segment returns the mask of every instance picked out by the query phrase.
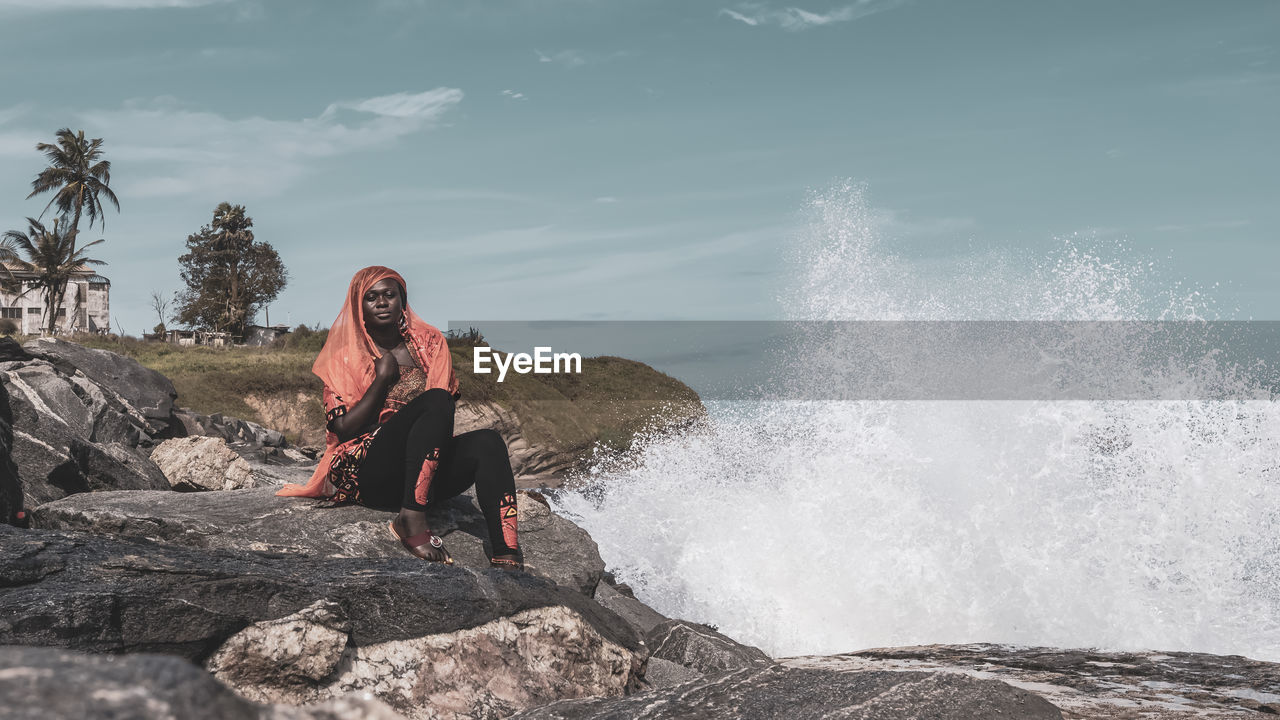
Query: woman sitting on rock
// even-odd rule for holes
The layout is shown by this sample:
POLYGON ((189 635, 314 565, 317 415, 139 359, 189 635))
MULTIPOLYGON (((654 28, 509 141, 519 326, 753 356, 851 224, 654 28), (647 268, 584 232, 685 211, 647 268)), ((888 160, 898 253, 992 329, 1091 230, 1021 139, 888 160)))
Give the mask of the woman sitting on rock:
POLYGON ((514 479, 505 442, 496 431, 484 428, 453 437, 455 401, 460 394, 444 334, 409 310, 404 279, 390 268, 375 266, 359 270, 351 281, 344 304, 312 369, 324 382, 323 400, 327 422, 326 449, 314 474, 306 485, 288 484, 277 495, 327 498, 337 503, 360 503, 376 507, 399 506, 399 514, 390 524, 390 531, 410 553, 423 559, 453 564, 440 538, 432 533, 426 518, 426 506, 460 494, 474 484, 490 537, 494 567, 523 568, 518 541, 514 479))

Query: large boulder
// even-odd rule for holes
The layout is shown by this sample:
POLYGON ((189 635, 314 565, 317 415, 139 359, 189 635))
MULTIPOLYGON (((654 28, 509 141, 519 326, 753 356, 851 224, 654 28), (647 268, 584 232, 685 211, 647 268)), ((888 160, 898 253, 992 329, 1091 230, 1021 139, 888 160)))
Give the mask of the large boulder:
POLYGON ((0 363, 0 380, 7 392, 13 431, 12 457, 18 468, 27 504, 34 505, 75 493, 106 489, 168 489, 163 473, 136 447, 146 439, 147 420, 111 390, 101 387, 81 373, 66 374, 43 360, 16 360, 0 363))
POLYGON ((78 370, 101 386, 111 388, 151 422, 155 430, 162 430, 170 423, 177 394, 172 382, 161 373, 143 366, 133 359, 104 350, 93 349, 55 338, 38 338, 27 343, 24 348, 33 355, 48 360, 70 376, 78 370))
MULTIPOLYGON (((140 492, 104 492, 73 496, 38 507, 32 514, 35 527, 86 531, 101 534, 143 538, 201 548, 263 551, 323 557, 409 557, 387 528, 394 513, 355 505, 327 508, 310 499, 275 496, 273 487, 206 493, 140 492)), ((592 597, 605 567, 595 543, 585 531, 551 511, 539 496, 520 492, 518 505, 521 545, 530 571, 592 597)), ((472 494, 464 494, 433 509, 427 518, 457 563, 465 567, 488 568, 486 525, 472 494)))
POLYGON ((0 646, 0 694, 5 703, 4 717, 14 720, 90 720, 116 718, 135 720, 350 720, 402 720, 402 716, 375 699, 351 695, 309 707, 258 705, 242 698, 201 669, 187 661, 172 656, 144 654, 120 656, 91 655, 52 648, 0 646))
MULTIPOLYGON (((0 528, 0 644, 42 645, 104 653, 166 653, 204 665, 246 697, 267 702, 316 702, 354 692, 370 692, 409 718, 494 718, 564 698, 620 695, 640 687, 647 650, 628 625, 581 594, 527 574, 496 570, 476 571, 409 558, 315 558, 188 548, 77 533, 0 528)), ((228 492, 179 497, 219 497, 228 492)))
POLYGON ((836 670, 797 668, 775 665, 762 668, 748 668, 711 679, 703 679, 624 698, 563 701, 514 715, 512 720, 629 720, 640 717, 650 720, 697 718, 701 720, 773 720, 777 718, 840 718, 844 720, 988 720, 992 718, 1016 718, 1020 720, 1062 720, 1059 709, 1033 693, 999 681, 945 673, 873 671, 847 672, 836 670))
POLYGON ((162 471, 174 489, 184 491, 245 489, 255 485, 252 469, 249 464, 228 446, 224 440, 214 437, 193 436, 166 440, 152 450, 150 458, 162 471))

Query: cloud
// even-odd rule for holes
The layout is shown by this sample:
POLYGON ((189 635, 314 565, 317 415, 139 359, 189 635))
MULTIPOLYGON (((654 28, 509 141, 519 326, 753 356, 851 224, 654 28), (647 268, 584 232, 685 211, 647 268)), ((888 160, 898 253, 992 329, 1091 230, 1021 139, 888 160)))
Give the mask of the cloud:
POLYGON ((516 100, 527 99, 523 93, 518 92, 508 89, 501 91, 501 95, 509 97, 516 100))
MULTIPOLYGON (((439 88, 421 93, 402 93, 330 104, 319 117, 283 121, 259 117, 232 118, 216 113, 187 109, 171 97, 127 103, 120 109, 88 111, 79 118, 92 135, 107 138, 105 149, 118 169, 131 168, 130 173, 113 172, 118 194, 134 197, 211 196, 274 196, 307 175, 316 159, 391 146, 403 137, 432 128, 443 114, 462 100, 462 90, 439 88)), ((0 152, 6 147, 5 134, 0 134, 0 152)))
POLYGON ((586 64, 587 60, 581 52, 574 50, 564 50, 551 55, 546 54, 536 49, 534 51, 540 63, 555 63, 569 68, 578 67, 586 64))
POLYGON ((437 88, 437 89, 415 94, 403 92, 352 102, 343 102, 331 104, 322 114, 321 119, 332 116, 338 109, 346 109, 388 117, 432 120, 454 105, 461 101, 463 94, 461 90, 450 88, 437 88))
POLYGON ((232 0, 0 0, 0 12, 11 10, 32 12, 80 9, 101 9, 106 10, 164 8, 190 8, 228 2, 232 0))
POLYGON ((823 13, 813 12, 795 7, 789 7, 782 9, 773 9, 759 3, 744 3, 738 5, 738 10, 723 8, 717 13, 751 26, 774 25, 790 31, 797 31, 837 23, 855 21, 877 13, 892 9, 904 4, 906 0, 858 0, 857 2, 823 13))

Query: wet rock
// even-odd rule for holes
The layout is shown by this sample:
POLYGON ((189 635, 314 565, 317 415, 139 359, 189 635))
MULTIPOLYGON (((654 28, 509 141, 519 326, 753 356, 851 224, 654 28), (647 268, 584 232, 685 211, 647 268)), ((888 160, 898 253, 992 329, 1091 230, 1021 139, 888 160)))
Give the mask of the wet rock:
MULTIPOLYGON (((273 702, 338 697, 353 691, 369 691, 409 718, 495 718, 566 697, 613 696, 638 688, 647 652, 627 624, 580 594, 526 574, 492 570, 480 572, 407 558, 309 558, 245 552, 201 550, 76 533, 0 528, 0 644, 43 645, 96 652, 167 653, 208 665, 247 697, 273 702)), ((221 497, 232 493, 206 493, 179 497, 221 497)))
MULTIPOLYGON (((276 497, 272 488, 194 494, 165 492, 96 493, 74 496, 39 506, 33 513, 33 523, 40 528, 88 531, 101 534, 145 538, 193 547, 261 551, 325 557, 408 557, 387 527, 394 513, 353 505, 326 509, 311 499, 276 497)), ((545 505, 520 492, 518 504, 521 544, 529 570, 592 597, 604 567, 595 543, 585 531, 554 513, 545 505)), ((462 495, 433 508, 427 519, 458 564, 467 567, 488 568, 487 528, 472 495, 462 495)))
POLYGON ((512 720, 628 720, 642 716, 648 720, 672 720, 688 718, 703 720, 772 720, 776 718, 841 718, 845 720, 989 720, 993 718, 1016 718, 1020 720, 1062 720, 1059 709, 1032 693, 1001 682, 947 673, 900 672, 843 672, 832 670, 792 668, 776 665, 767 667, 742 669, 714 679, 699 680, 623 698, 563 701, 514 715, 512 720))
POLYGON ((743 645, 707 626, 682 620, 669 620, 651 628, 646 637, 646 643, 650 648, 653 657, 661 658, 710 676, 737 669, 763 667, 773 664, 773 660, 758 648, 743 645))
POLYGON ((138 410, 158 431, 168 425, 174 410, 177 394, 171 381, 159 372, 147 368, 130 358, 103 350, 93 349, 55 338, 39 338, 26 343, 23 348, 35 356, 49 361, 69 376, 78 370, 98 385, 112 389, 130 405, 138 410))
POLYGON ((48 648, 22 647, 0 647, 0 695, 6 703, 5 717, 20 720, 127 718, 134 720, 358 720, 399 720, 403 717, 378 700, 356 696, 344 697, 313 707, 263 706, 244 700, 197 666, 173 656, 141 654, 124 656, 99 656, 48 648))
POLYGON ((188 491, 245 489, 255 485, 251 467, 220 438, 195 436, 165 440, 152 451, 150 458, 162 471, 170 484, 176 490, 188 491))

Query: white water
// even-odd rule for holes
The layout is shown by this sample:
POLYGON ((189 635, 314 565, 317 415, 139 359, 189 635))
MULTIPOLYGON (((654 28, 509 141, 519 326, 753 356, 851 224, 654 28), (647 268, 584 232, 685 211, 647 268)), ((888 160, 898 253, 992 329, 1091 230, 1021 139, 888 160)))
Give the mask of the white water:
MULTIPOLYGON (((980 642, 1114 649, 1192 650, 1280 659, 1280 403, 1253 400, 1240 402, 872 402, 780 402, 718 406, 706 423, 677 437, 647 436, 630 456, 601 458, 584 490, 560 497, 559 504, 592 532, 609 567, 645 601, 666 614, 714 624, 727 634, 779 656, 914 644, 980 642)), ((843 184, 811 198, 812 223, 794 247, 798 278, 782 305, 794 319, 1033 319, 1037 320, 1192 319, 1211 314, 1211 304, 1195 290, 1162 289, 1149 263, 1105 261, 1073 239, 1041 260, 991 254, 939 274, 885 252, 860 189, 843 184)), ((840 347, 807 347, 782 364, 779 384, 795 388, 838 378, 840 347)))

